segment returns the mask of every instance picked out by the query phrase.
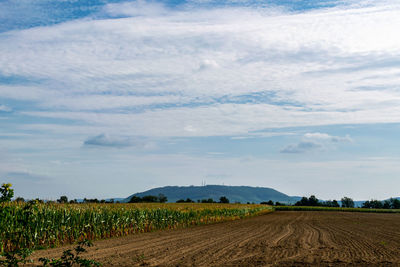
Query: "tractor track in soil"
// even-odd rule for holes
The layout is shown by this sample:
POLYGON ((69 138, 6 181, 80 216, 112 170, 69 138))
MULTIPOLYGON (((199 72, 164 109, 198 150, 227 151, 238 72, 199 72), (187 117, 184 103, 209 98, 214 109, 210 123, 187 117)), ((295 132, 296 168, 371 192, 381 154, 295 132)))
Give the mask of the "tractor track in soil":
MULTIPOLYGON (((400 266, 400 214, 353 213, 345 212, 289 211, 285 212, 276 212, 251 218, 184 229, 161 231, 133 235, 125 237, 96 241, 94 247, 90 248, 84 257, 101 262, 104 266, 350 266, 400 266)), ((65 247, 34 252, 35 263, 39 257, 55 258, 60 257, 62 251, 69 247, 65 247)))

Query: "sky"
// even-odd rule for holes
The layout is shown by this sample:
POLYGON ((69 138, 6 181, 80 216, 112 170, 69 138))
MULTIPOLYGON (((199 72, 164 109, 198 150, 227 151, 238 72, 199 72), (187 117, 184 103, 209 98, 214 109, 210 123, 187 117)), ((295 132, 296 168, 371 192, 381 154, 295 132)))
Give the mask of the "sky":
POLYGON ((99 0, 84 1, 66 0, 6 0, 0 2, 0 182, 12 182, 16 197, 53 199, 65 194, 70 198, 95 198, 124 197, 159 186, 215 184, 270 187, 289 195, 306 196, 314 194, 321 199, 339 199, 346 195, 356 200, 379 199, 400 196, 400 58, 400 1, 268 0, 189 0, 139 1, 99 0))

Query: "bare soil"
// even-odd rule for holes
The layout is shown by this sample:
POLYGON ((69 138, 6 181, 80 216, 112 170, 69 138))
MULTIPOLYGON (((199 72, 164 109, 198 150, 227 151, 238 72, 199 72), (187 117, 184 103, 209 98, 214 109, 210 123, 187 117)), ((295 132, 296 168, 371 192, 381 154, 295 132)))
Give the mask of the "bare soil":
MULTIPOLYGON (((400 214, 351 213, 347 212, 300 212, 276 212, 248 219, 182 229, 140 234, 119 238, 97 241, 84 257, 97 260, 105 266, 350 266, 400 266, 400 214)), ((33 256, 36 260, 40 257, 60 257, 65 247, 36 252, 33 256)))

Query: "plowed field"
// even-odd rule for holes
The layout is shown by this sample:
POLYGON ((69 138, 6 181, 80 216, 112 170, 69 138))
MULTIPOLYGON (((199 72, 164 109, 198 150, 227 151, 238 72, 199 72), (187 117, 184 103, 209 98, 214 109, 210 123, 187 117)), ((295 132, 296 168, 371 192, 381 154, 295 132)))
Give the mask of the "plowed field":
MULTIPOLYGON (((177 230, 161 231, 99 241, 95 243, 95 247, 89 249, 85 257, 99 261, 105 266, 256 266, 374 266, 400 266, 400 214, 387 214, 336 212, 275 212, 270 214, 247 219, 177 230)), ((65 248, 59 248, 38 252, 34 255, 36 259, 43 256, 50 257, 59 257, 65 248)))

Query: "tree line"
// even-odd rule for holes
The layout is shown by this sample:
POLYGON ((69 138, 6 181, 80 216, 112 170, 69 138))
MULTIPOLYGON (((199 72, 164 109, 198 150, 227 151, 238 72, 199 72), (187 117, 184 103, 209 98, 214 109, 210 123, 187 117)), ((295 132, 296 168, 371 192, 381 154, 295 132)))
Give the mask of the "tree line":
MULTIPOLYGON (((321 201, 313 195, 309 197, 303 197, 293 205, 296 206, 310 206, 331 207, 335 207, 354 208, 355 206, 354 199, 347 197, 340 198, 341 206, 337 200, 333 200, 321 201)), ((400 200, 395 198, 391 198, 388 200, 381 201, 377 200, 369 200, 362 203, 361 208, 378 209, 400 209, 400 200)), ((270 200, 266 202, 261 202, 261 204, 273 205, 278 206, 289 205, 278 202, 274 202, 270 200)))
MULTIPOLYGON (((219 201, 215 201, 211 198, 199 200, 197 200, 197 203, 230 203, 230 200, 225 196, 223 196, 219 198, 219 201)), ((180 199, 175 202, 177 203, 195 203, 195 201, 189 198, 185 199, 180 199)))

